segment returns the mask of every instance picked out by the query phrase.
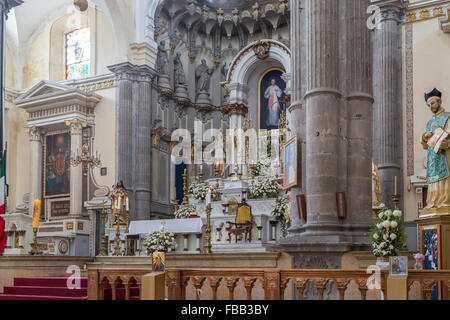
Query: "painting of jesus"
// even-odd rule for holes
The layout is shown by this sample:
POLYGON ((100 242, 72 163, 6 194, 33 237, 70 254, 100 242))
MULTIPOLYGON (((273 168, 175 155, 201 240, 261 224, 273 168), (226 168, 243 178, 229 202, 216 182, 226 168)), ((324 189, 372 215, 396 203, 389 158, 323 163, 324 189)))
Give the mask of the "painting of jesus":
POLYGON ((281 77, 284 72, 280 69, 270 69, 260 78, 259 97, 259 126, 260 130, 274 130, 279 129, 279 124, 282 113, 284 109, 284 99, 285 95, 284 91, 286 88, 286 84, 281 77))

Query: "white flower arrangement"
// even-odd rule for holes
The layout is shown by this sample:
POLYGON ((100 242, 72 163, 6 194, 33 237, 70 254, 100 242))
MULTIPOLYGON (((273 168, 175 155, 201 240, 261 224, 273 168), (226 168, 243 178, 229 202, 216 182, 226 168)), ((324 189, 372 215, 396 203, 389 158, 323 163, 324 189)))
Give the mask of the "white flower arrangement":
POLYGON ((402 224, 402 218, 401 220, 402 212, 398 209, 393 211, 385 207, 377 216, 371 228, 372 254, 377 257, 397 256, 400 249, 406 246, 405 240, 406 238, 402 224))
POLYGON ((170 252, 176 249, 177 245, 175 238, 173 233, 167 231, 163 224, 160 229, 161 230, 151 232, 148 237, 144 240, 143 245, 146 249, 149 256, 150 255, 155 252, 170 252))
POLYGON ((193 195, 195 199, 201 201, 205 201, 207 196, 208 190, 211 190, 211 199, 215 199, 216 194, 218 191, 216 187, 211 185, 207 182, 199 183, 201 182, 196 181, 190 185, 188 191, 188 193, 193 195))
POLYGON ((178 219, 184 219, 189 218, 191 212, 195 212, 196 210, 195 206, 191 205, 181 205, 178 209, 178 210, 174 212, 175 218, 178 219))
POLYGON ((279 185, 277 183, 273 183, 271 179, 267 177, 258 177, 260 178, 256 179, 254 184, 249 187, 250 197, 252 199, 259 199, 264 197, 273 198, 278 196, 280 189, 279 185))
POLYGON ((276 202, 273 206, 272 214, 280 223, 282 236, 285 237, 287 236, 287 227, 288 229, 291 223, 291 218, 288 198, 283 197, 279 197, 276 202))

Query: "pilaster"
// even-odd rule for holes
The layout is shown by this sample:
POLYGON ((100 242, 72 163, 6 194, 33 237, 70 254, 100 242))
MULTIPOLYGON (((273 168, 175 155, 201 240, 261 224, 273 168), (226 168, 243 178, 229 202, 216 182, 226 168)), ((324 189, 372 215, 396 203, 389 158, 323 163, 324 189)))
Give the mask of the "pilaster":
POLYGON ((42 128, 34 126, 26 129, 29 135, 30 145, 30 186, 30 198, 29 215, 33 217, 33 212, 34 208, 33 204, 35 200, 41 199, 42 195, 42 150, 43 136, 45 132, 42 128))

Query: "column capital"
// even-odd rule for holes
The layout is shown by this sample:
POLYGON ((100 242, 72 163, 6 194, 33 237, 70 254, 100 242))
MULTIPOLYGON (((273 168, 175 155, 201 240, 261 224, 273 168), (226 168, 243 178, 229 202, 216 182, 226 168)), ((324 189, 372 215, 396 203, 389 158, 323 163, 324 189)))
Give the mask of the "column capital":
POLYGON ((66 126, 70 127, 70 131, 71 135, 81 135, 82 133, 82 129, 86 127, 87 125, 87 123, 78 119, 74 119, 72 120, 66 120, 65 125, 66 123, 66 126))
POLYGON ((240 115, 244 117, 247 115, 248 111, 248 107, 243 104, 233 103, 234 104, 230 104, 225 107, 225 112, 230 115, 228 116, 235 115, 240 115))
POLYGON ((22 4, 23 4, 23 0, 0 0, 0 3, 1 9, 6 16, 8 15, 9 11, 13 8, 22 4))
POLYGON ((403 0, 383 0, 379 1, 375 1, 370 4, 380 7, 381 13, 380 21, 382 22, 392 20, 398 22, 396 23, 401 23, 404 17, 407 5, 407 1, 403 0))
POLYGON ((36 141, 40 142, 42 138, 42 137, 45 133, 45 131, 44 129, 40 127, 32 126, 33 127, 29 127, 25 128, 25 130, 29 135, 30 141, 36 141))
POLYGON ((147 65, 135 65, 129 62, 113 65, 107 68, 117 76, 119 81, 122 80, 140 81, 147 82, 152 82, 155 77, 156 77, 157 73, 151 68, 147 65))

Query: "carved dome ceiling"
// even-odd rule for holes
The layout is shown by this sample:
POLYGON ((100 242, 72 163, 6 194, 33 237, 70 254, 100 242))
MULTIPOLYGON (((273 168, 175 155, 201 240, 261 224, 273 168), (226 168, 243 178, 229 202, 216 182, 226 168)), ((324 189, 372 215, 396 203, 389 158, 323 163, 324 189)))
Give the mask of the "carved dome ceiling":
POLYGON ((214 40, 213 51, 216 58, 220 56, 220 39, 225 38, 230 39, 235 37, 239 39, 239 48, 246 47, 249 38, 256 34, 261 33, 263 38, 268 39, 272 37, 272 31, 288 25, 290 17, 290 0, 284 0, 165 0, 159 8, 155 20, 155 32, 159 39, 168 38, 171 46, 176 47, 180 41, 185 41, 190 54, 194 54, 196 50, 195 45, 195 39, 199 37, 203 39, 207 37, 214 40))

